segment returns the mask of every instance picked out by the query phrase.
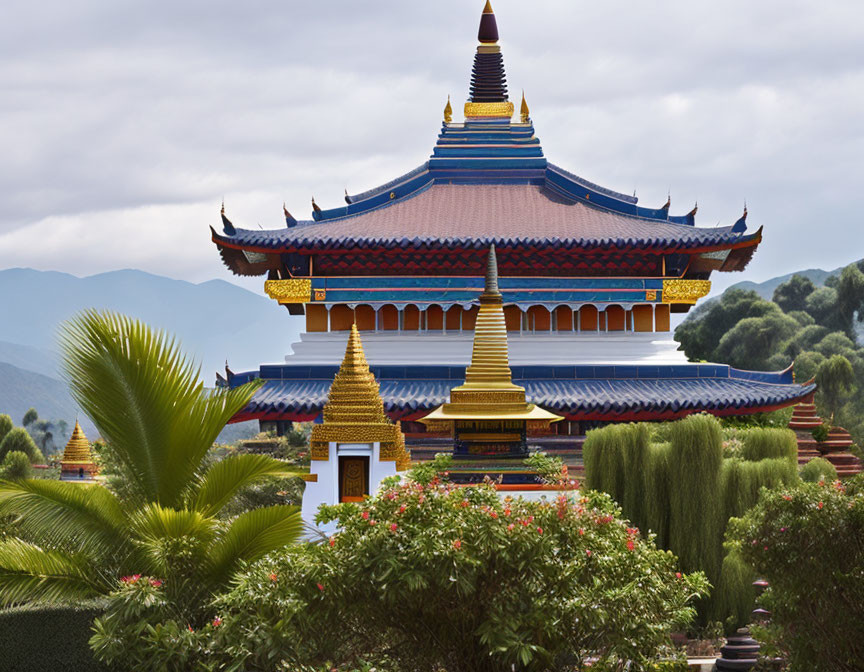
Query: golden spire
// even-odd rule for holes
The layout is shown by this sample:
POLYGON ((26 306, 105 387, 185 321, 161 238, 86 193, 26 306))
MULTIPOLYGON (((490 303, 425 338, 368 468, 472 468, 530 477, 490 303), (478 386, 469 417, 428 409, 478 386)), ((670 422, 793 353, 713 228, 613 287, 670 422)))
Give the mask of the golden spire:
POLYGON ((494 14, 493 8, 492 8, 490 0, 487 0, 484 9, 482 13, 485 14, 494 14))
POLYGON ((448 95, 447 103, 444 109, 444 122, 449 124, 452 120, 452 108, 450 100, 450 96, 448 95))
POLYGON ((352 325, 344 358, 328 393, 328 400, 323 411, 323 423, 313 426, 311 439, 313 460, 329 460, 329 443, 363 443, 380 442, 380 460, 385 461, 396 461, 398 470, 404 469, 408 461, 400 428, 392 423, 385 413, 383 403, 379 393, 379 386, 369 368, 356 325, 352 325))
POLYGON ((93 460, 90 449, 90 444, 80 426, 77 420, 71 436, 64 450, 61 464, 93 464, 93 460))
POLYGON ((524 89, 522 95, 521 106, 520 110, 521 118, 522 123, 529 123, 530 119, 530 113, 525 96, 524 89))
POLYGON ((471 362, 467 368, 465 383, 451 390, 450 403, 446 403, 420 420, 434 424, 461 419, 481 419, 524 420, 544 426, 563 418, 526 402, 525 389, 513 383, 509 362, 506 323, 503 308, 503 299, 498 286, 498 272, 495 248, 492 244, 488 255, 484 290, 479 299, 480 305, 475 325, 471 362))

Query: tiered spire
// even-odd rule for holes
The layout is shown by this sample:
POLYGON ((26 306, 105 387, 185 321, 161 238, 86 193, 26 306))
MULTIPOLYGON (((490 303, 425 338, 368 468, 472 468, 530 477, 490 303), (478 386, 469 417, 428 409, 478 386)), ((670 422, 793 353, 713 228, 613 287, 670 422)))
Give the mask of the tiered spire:
POLYGON ((407 468, 409 461, 400 427, 392 423, 385 413, 377 382, 368 365, 356 325, 352 325, 343 361, 328 393, 328 401, 323 410, 323 423, 313 427, 311 439, 312 460, 329 460, 329 442, 344 443, 380 443, 380 460, 385 461, 396 461, 398 471, 407 468))
POLYGON ((469 102, 465 104, 465 116, 469 118, 474 117, 488 117, 511 118, 514 110, 513 104, 508 101, 506 78, 501 50, 498 44, 499 35, 495 16, 490 1, 487 0, 481 18, 478 34, 479 45, 475 55, 471 78, 469 102))
POLYGON ((484 290, 479 299, 480 305, 475 325, 471 362, 467 368, 465 384, 451 390, 450 403, 446 403, 425 417, 423 421, 437 422, 467 419, 525 420, 538 425, 547 425, 562 418, 527 402, 524 388, 513 384, 509 360, 506 325, 503 308, 503 298, 499 290, 497 261, 495 248, 492 244, 488 255, 484 290))
POLYGON ((90 444, 77 420, 76 421, 72 434, 65 448, 61 462, 61 480, 91 480, 98 470, 93 458, 90 448, 90 444))

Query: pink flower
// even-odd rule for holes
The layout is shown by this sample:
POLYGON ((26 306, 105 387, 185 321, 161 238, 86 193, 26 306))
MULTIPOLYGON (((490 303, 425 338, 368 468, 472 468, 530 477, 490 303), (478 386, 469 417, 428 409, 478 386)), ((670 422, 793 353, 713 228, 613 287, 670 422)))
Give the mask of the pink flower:
POLYGON ((221 617, 217 617, 213 619, 212 623, 213 627, 217 627, 221 625, 222 621, 221 617))
POLYGON ((121 578, 121 582, 128 584, 132 584, 136 583, 141 578, 141 574, 136 574, 131 576, 125 576, 121 578))
POLYGON ((378 522, 373 519, 368 521, 370 526, 375 526, 377 523, 378 522))
POLYGON ((163 585, 163 581, 158 579, 150 579, 150 585, 155 588, 159 588, 163 585))
POLYGON ((390 525, 390 529, 392 532, 396 532, 398 528, 398 526, 395 522, 390 525))
POLYGON ((541 527, 537 527, 537 533, 540 535, 544 534, 543 533, 543 528, 541 527))
POLYGON ((387 495, 388 500, 393 501, 396 497, 395 493, 391 492, 390 491, 387 495))
POLYGON ((407 507, 403 504, 402 506, 401 504, 399 511, 400 513, 404 513, 405 512, 407 507))
POLYGON ((682 576, 681 572, 676 572, 675 575, 676 579, 681 579, 682 577, 682 576))
POLYGON ((454 541, 452 545, 455 550, 460 550, 462 545, 462 541, 458 539, 454 541))
POLYGON ((370 515, 368 511, 363 511, 361 514, 361 515, 364 520, 368 520, 370 515))
POLYGON ((316 585, 319 591, 324 591, 324 586, 319 582, 320 583, 316 583, 316 585))
POLYGON ((585 550, 586 556, 590 557, 592 555, 592 551, 590 550, 585 550))
POLYGON ((510 523, 507 527, 508 531, 512 531, 514 529, 515 525, 512 523, 510 523))

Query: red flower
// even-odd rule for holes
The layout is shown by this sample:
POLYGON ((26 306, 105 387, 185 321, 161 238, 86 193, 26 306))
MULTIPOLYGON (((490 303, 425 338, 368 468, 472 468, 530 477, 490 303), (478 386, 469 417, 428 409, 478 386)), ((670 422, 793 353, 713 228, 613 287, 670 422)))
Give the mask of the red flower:
POLYGON ((194 630, 191 625, 188 625, 187 623, 187 630, 190 632, 194 632, 194 630))
POLYGON ((217 627, 221 625, 222 621, 221 617, 217 617, 213 619, 212 623, 213 627, 217 627))
POLYGON ((791 501, 792 499, 793 498, 789 495, 786 494, 782 495, 782 496, 785 501, 791 501))
POLYGON ((542 527, 537 527, 537 531, 539 535, 541 535, 543 534, 543 530, 542 527))
POLYGON ((512 523, 510 523, 507 527, 508 531, 512 531, 514 529, 515 525, 512 523))
POLYGON ((509 507, 504 509, 504 513, 505 517, 510 517, 511 515, 511 510, 509 507))
POLYGON ((626 543, 626 546, 629 551, 633 551, 635 547, 634 541, 632 539, 628 539, 626 543))
POLYGON ((377 523, 378 522, 373 519, 368 521, 370 526, 375 526, 377 523))
POLYGON ((324 591, 324 586, 319 582, 320 583, 316 583, 316 585, 319 591, 324 591))
POLYGON ((817 505, 818 509, 822 509, 824 505, 824 503, 820 501, 817 505))
POLYGON ((452 544, 454 549, 457 550, 461 549, 462 544, 461 540, 457 539, 452 544))
POLYGON ((388 500, 394 500, 396 497, 395 493, 391 492, 390 491, 387 495, 388 500))
POLYGON ((163 585, 163 581, 158 579, 150 579, 150 585, 155 588, 159 588, 163 585))
POLYGON ((361 515, 364 520, 368 520, 370 515, 368 511, 363 511, 361 514, 361 515))
POLYGON ((584 536, 585 532, 584 528, 580 528, 578 531, 578 532, 580 536, 584 536))
POLYGON ((125 576, 121 578, 121 582, 128 584, 132 584, 136 583, 141 578, 141 574, 136 574, 131 576, 125 576))
POLYGON ((586 556, 590 556, 589 557, 592 555, 592 551, 590 550, 585 550, 586 556))
POLYGON ((498 516, 497 512, 493 510, 493 511, 490 512, 490 517, 497 520, 498 516))
POLYGON ((278 578, 276 573, 270 573, 269 576, 269 580, 274 583, 276 583, 278 578))
POLYGON ((395 522, 390 525, 390 529, 392 532, 396 532, 398 528, 398 526, 395 522))
POLYGON ((467 499, 463 499, 461 503, 462 508, 465 508, 469 506, 469 503, 467 499))
POLYGON ((676 572, 675 575, 676 579, 681 579, 682 577, 682 576, 681 572, 676 572))
POLYGON ((405 512, 407 507, 403 504, 402 506, 401 504, 399 511, 400 513, 404 513, 405 512))
POLYGON ((329 542, 329 546, 331 547, 335 546, 335 537, 330 537, 329 542))

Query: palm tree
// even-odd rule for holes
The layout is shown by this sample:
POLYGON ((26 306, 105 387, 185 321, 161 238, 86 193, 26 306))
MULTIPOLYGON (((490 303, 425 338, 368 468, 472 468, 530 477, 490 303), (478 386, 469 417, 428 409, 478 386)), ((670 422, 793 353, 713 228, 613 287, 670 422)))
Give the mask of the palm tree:
POLYGON ((0 481, 0 514, 14 517, 19 537, 0 542, 0 605, 26 601, 63 602, 104 595, 117 588, 120 577, 139 574, 161 578, 175 600, 187 604, 202 600, 226 584, 238 567, 297 540, 303 528, 297 507, 279 505, 250 510, 227 522, 218 516, 221 510, 241 489, 268 478, 291 476, 284 463, 268 456, 247 454, 228 457, 211 465, 204 460, 215 439, 230 418, 246 405, 261 382, 252 382, 232 390, 207 391, 199 381, 199 369, 181 353, 175 340, 133 319, 111 312, 86 311, 65 324, 61 333, 62 363, 73 397, 98 428, 125 484, 120 495, 98 484, 92 486, 48 480, 0 481))

